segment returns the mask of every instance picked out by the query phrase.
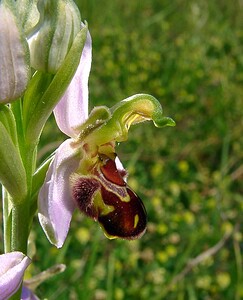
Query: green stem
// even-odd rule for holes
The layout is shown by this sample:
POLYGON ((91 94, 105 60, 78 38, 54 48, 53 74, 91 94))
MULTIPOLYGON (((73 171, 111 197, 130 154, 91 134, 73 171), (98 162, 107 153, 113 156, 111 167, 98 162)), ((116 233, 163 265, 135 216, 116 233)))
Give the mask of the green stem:
POLYGON ((26 172, 27 183, 27 187, 29 192, 29 196, 31 195, 32 187, 32 179, 36 165, 36 143, 34 144, 26 145, 25 151, 22 156, 22 157, 26 172))
MULTIPOLYGON (((3 210, 4 232, 4 249, 5 253, 15 251, 19 251, 27 255, 27 247, 29 231, 29 202, 26 200, 17 205, 13 205, 10 197, 7 191, 3 187, 3 210)), ((19 289, 10 299, 13 300, 19 300, 21 296, 22 284, 19 289)))
MULTIPOLYGON (((25 145, 24 136, 23 126, 22 113, 22 103, 20 98, 19 100, 12 103, 11 105, 11 109, 13 113, 15 118, 17 134, 18 140, 18 144, 21 145, 25 145)), ((20 150, 21 152, 21 149, 20 150)))
POLYGON ((25 254, 27 254, 27 246, 29 231, 29 205, 28 201, 24 201, 20 203, 22 204, 14 205, 13 204, 12 211, 12 218, 11 239, 11 251, 20 251, 25 254))
POLYGON ((3 215, 3 235, 4 249, 4 253, 10 252, 11 248, 11 220, 10 207, 9 195, 5 188, 3 186, 2 189, 2 197, 3 215))
MULTIPOLYGON (((12 199, 13 201, 6 197, 5 205, 6 207, 4 214, 6 219, 5 221, 4 237, 6 245, 4 250, 8 252, 13 251, 19 251, 27 255, 27 249, 29 232, 33 217, 33 213, 30 213, 31 198, 32 190, 32 178, 36 164, 36 146, 39 141, 31 141, 31 143, 26 143, 25 136, 24 127, 23 129, 22 102, 20 98, 19 101, 15 101, 11 106, 15 119, 17 131, 18 141, 18 145, 23 164, 25 169, 26 175, 27 194, 25 198, 20 201, 16 201, 16 199, 12 199)), ((22 284, 19 289, 10 299, 13 300, 18 300, 21 298, 22 284)))
POLYGON ((31 191, 32 185, 32 178, 35 167, 36 159, 36 145, 38 144, 38 140, 32 140, 31 143, 27 143, 25 138, 26 138, 23 126, 23 111, 21 99, 19 101, 15 101, 15 102, 11 104, 11 108, 15 117, 17 131, 19 147, 20 152, 25 169, 26 170, 27 186, 28 191, 31 191))

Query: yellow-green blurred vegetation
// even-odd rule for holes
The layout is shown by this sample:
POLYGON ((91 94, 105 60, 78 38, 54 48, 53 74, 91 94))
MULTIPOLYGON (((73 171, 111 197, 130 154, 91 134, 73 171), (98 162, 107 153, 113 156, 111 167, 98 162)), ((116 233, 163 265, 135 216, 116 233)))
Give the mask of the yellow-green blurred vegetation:
MULTIPOLYGON (((95 300, 170 299, 201 300, 243 299, 243 149, 243 4, 241 0, 222 1, 182 0, 115 0, 109 1, 77 0, 83 19, 88 21, 93 41, 93 60, 89 86, 90 108, 96 105, 111 105, 135 93, 149 93, 161 101, 165 115, 171 116, 177 123, 177 127, 158 129, 149 123, 134 127, 129 134, 129 141, 118 146, 117 151, 129 174, 128 183, 142 198, 148 213, 148 230, 142 238, 136 241, 110 240, 106 239, 98 225, 77 211, 74 216, 68 238, 63 248, 58 250, 50 245, 35 219, 33 238, 37 250, 30 271, 34 275, 56 263, 66 263, 66 271, 41 285, 36 292, 43 299, 90 299, 95 300)), ((44 156, 64 139, 52 120, 46 126, 41 142, 40 156, 44 156)))

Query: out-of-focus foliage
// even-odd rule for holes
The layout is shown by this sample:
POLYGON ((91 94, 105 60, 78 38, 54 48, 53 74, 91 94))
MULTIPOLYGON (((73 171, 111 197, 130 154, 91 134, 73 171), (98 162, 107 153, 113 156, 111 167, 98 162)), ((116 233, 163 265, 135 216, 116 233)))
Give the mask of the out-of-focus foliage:
MULTIPOLYGON (((143 92, 151 94, 161 101, 166 115, 170 115, 178 123, 175 128, 156 129, 148 124, 130 130, 129 141, 118 146, 118 152, 130 175, 127 183, 141 196, 147 209, 149 222, 147 233, 138 241, 107 240, 96 224, 76 212, 68 239, 61 251, 51 247, 36 223, 33 239, 38 249, 30 273, 34 274, 49 267, 55 262, 68 264, 65 272, 40 286, 37 292, 41 298, 56 299, 106 299, 110 300, 151 299, 209 299, 243 299, 243 265, 242 261, 243 245, 243 195, 243 55, 243 9, 241 1, 188 1, 182 0, 106 1, 82 0, 78 2, 82 17, 88 21, 93 41, 93 61, 90 79, 90 94, 91 106, 103 104, 109 106, 133 94, 143 92), (205 255, 201 262, 190 268, 190 260, 216 245, 215 255, 205 255)), ((45 129, 40 156, 46 155, 62 138, 52 120, 45 129)))

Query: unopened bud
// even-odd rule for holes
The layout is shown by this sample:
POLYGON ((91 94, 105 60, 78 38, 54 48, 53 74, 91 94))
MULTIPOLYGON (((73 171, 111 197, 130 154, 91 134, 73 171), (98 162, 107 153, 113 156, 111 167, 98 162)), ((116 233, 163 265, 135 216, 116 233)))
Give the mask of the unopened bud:
POLYGON ((31 56, 31 65, 34 69, 55 74, 63 62, 71 46, 75 37, 81 28, 81 20, 78 8, 72 0, 62 0, 58 1, 48 0, 40 0, 38 3, 38 7, 40 15, 39 23, 37 25, 37 30, 33 36, 29 40, 29 44, 31 56))
POLYGON ((16 16, 14 13, 14 8, 7 5, 5 1, 0 2, 0 103, 8 103, 18 98, 22 95, 26 88, 30 77, 30 73, 29 54, 28 45, 22 30, 18 23, 16 16))

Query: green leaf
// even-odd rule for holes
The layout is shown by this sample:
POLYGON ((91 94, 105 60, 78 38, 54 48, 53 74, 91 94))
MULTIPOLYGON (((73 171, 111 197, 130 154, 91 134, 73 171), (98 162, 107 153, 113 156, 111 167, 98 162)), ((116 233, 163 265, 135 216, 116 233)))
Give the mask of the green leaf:
POLYGON ((14 116, 12 110, 6 105, 0 105, 0 121, 4 126, 8 132, 12 139, 13 143, 17 146, 17 140, 16 125, 14 116))
POLYGON ((0 140, 1 138, 0 145, 0 180, 2 184, 7 190, 12 197, 13 201, 20 202, 25 197, 27 192, 26 175, 24 167, 18 150, 15 146, 5 126, 0 121, 0 140))
POLYGON ((43 162, 36 171, 33 176, 32 194, 32 198, 36 198, 36 196, 38 193, 41 186, 42 186, 47 172, 50 164, 53 159, 55 153, 53 153, 50 157, 43 162))

